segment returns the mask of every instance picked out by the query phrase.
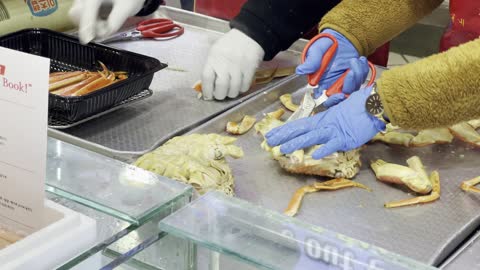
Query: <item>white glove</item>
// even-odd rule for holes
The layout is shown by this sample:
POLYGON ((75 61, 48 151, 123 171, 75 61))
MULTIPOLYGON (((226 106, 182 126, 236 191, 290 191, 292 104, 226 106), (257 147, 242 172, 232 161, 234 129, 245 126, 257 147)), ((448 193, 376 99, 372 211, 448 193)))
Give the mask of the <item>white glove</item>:
POLYGON ((256 69, 262 60, 265 53, 262 47, 258 43, 242 32, 236 29, 232 29, 212 45, 202 76, 202 93, 205 100, 214 98, 221 101, 227 97, 234 98, 240 94, 248 91, 251 85, 256 69))
POLYGON ((138 13, 142 8, 146 0, 76 0, 70 10, 69 15, 73 22, 79 26, 79 36, 81 43, 85 44, 91 41, 97 37, 104 38, 111 35, 120 29, 120 28, 128 18, 138 13), (106 21, 99 18, 99 13, 101 5, 112 5, 112 10, 106 21))

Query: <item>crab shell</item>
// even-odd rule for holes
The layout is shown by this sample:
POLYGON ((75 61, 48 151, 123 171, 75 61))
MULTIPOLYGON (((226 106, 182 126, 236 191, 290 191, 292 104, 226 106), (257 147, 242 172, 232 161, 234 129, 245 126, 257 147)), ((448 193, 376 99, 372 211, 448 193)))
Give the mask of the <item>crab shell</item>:
MULTIPOLYGON (((282 154, 279 147, 270 147, 265 140, 261 144, 262 149, 270 153, 273 159, 277 160, 282 168, 289 172, 299 174, 323 176, 338 178, 353 178, 360 170, 361 165, 360 156, 360 149, 356 149, 348 152, 339 152, 319 160, 313 159, 312 156, 313 152, 318 149, 321 145, 314 146, 303 150, 299 150, 289 155, 282 154)), ((280 113, 266 114, 266 117, 255 125, 255 130, 264 136, 269 131, 284 124, 284 122, 278 119, 282 114, 280 113)))

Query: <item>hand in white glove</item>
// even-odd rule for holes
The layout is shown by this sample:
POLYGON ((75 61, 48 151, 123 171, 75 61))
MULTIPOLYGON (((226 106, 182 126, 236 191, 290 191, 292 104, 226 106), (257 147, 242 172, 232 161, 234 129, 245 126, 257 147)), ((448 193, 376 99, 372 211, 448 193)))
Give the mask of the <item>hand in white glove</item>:
POLYGON ((209 54, 202 76, 202 92, 204 99, 208 100, 214 98, 218 100, 224 100, 227 96, 230 98, 235 98, 241 93, 248 91, 251 85, 256 69, 262 60, 265 53, 261 46, 247 35, 236 29, 232 29, 217 41, 211 48, 209 54))
POLYGON ((81 43, 85 44, 91 41, 97 37, 104 38, 109 36, 118 31, 125 21, 128 18, 138 13, 142 8, 146 0, 75 0, 75 1, 69 13, 70 17, 74 23, 79 26, 79 36, 81 43), (111 5, 112 9, 106 21, 99 18, 99 12, 102 5, 111 5))

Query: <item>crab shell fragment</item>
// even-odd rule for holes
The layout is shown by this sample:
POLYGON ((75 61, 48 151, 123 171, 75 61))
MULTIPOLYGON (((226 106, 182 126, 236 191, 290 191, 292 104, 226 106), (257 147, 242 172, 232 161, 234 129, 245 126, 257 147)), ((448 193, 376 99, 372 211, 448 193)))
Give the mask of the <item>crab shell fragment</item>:
MULTIPOLYGON (((287 171, 292 173, 310 175, 325 176, 335 178, 353 178, 359 171, 361 166, 360 155, 360 148, 346 152, 339 152, 319 160, 313 159, 312 156, 313 152, 318 149, 321 145, 314 146, 303 150, 299 150, 289 155, 285 155, 280 152, 280 147, 270 147, 265 140, 261 144, 262 149, 263 149, 270 153, 272 158, 278 161, 280 166, 287 171)), ((255 130, 264 136, 269 131, 284 124, 284 122, 278 119, 283 115, 284 110, 282 109, 275 112, 267 114, 265 118, 258 122, 255 126, 255 130)))
POLYGON ((240 135, 244 134, 250 130, 254 125, 257 119, 253 116, 247 115, 245 116, 244 116, 240 124, 236 122, 228 122, 226 126, 226 131, 230 134, 236 135, 240 135))
POLYGON ((244 154, 241 148, 232 144, 237 140, 231 137, 223 136, 216 134, 193 134, 176 137, 168 141, 163 145, 152 152, 146 154, 139 158, 133 165, 179 181, 191 185, 201 194, 211 190, 216 190, 231 196, 234 195, 234 180, 232 172, 225 159, 228 156, 235 158, 241 158, 244 154))

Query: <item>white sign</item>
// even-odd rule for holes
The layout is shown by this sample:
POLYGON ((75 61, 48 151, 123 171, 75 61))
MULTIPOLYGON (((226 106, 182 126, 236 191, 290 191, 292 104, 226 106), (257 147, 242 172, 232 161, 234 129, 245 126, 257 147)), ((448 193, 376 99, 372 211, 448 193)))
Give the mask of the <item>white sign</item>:
POLYGON ((0 228, 3 224, 9 227, 13 226, 19 231, 33 232, 42 225, 44 205, 44 180, 46 173, 48 106, 48 95, 50 59, 23 53, 0 47, 0 228))

